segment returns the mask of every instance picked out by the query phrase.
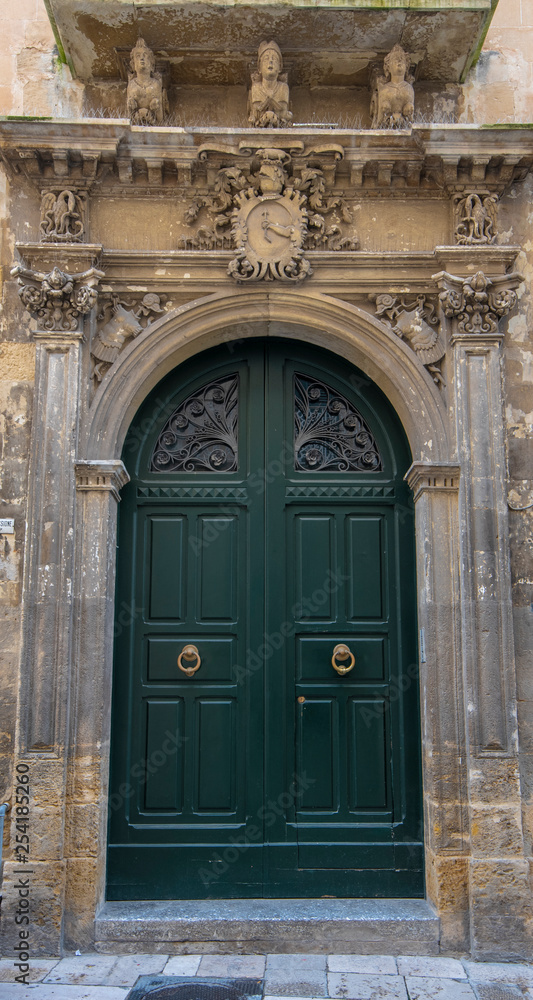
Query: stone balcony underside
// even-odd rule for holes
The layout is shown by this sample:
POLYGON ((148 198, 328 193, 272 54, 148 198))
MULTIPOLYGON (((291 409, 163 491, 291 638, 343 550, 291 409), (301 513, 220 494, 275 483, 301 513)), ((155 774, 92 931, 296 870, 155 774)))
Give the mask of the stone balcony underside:
POLYGON ((398 41, 413 57, 418 79, 445 82, 461 82, 478 54, 496 4, 490 0, 403 0, 386 3, 376 0, 273 0, 257 3, 247 0, 156 0, 50 0, 47 5, 55 34, 75 75, 82 81, 126 79, 127 57, 140 35, 144 38, 166 70, 171 84, 228 85, 248 84, 250 69, 255 66, 257 47, 262 38, 274 38, 281 47, 292 86, 365 86, 371 69, 398 41))
POLYGON ((533 127, 520 128, 465 126, 415 126, 407 131, 291 128, 287 130, 254 129, 133 127, 124 119, 61 121, 4 120, 0 122, 0 153, 15 173, 23 173, 40 190, 67 184, 103 194, 134 187, 152 195, 177 187, 211 185, 219 169, 232 166, 250 170, 258 148, 267 146, 287 150, 295 176, 304 165, 318 165, 324 170, 328 187, 339 186, 358 194, 445 197, 454 192, 483 189, 500 195, 514 183, 522 181, 533 165, 533 127))

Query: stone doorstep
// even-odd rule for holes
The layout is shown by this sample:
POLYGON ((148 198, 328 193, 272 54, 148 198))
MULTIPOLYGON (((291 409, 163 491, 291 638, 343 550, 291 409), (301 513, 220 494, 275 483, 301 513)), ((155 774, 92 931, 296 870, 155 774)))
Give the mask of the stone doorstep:
POLYGON ((159 951, 175 954, 310 953, 439 955, 439 921, 429 904, 423 900, 342 900, 256 899, 252 900, 106 902, 95 919, 95 949, 105 954, 159 951))

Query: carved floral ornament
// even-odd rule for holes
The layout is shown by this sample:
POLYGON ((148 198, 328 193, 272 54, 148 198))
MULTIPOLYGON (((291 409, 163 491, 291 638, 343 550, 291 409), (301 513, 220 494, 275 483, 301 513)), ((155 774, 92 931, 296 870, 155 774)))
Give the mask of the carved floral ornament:
POLYGON ((493 244, 496 240, 496 218, 497 196, 486 192, 475 193, 471 192, 466 195, 458 196, 454 199, 455 219, 455 241, 461 245, 480 245, 493 244))
POLYGON ((42 191, 40 230, 40 242, 79 242, 83 239, 84 227, 84 219, 86 208, 86 195, 69 189, 57 189, 42 191))
POLYGON ((516 304, 517 296, 513 288, 504 287, 504 283, 517 285, 523 280, 519 274, 515 273, 496 279, 487 278, 483 272, 479 271, 472 277, 464 279, 443 272, 434 276, 442 290, 439 295, 441 306, 445 316, 455 321, 458 334, 486 336, 498 334, 498 324, 500 319, 509 313, 516 304))
POLYGON ((11 272, 21 286, 19 294, 24 306, 37 320, 39 329, 52 332, 76 331, 79 327, 80 317, 90 312, 96 304, 98 296, 97 285, 105 273, 93 267, 83 272, 70 274, 55 267, 48 273, 27 268, 17 263, 11 272))
POLYGON ((258 166, 251 175, 236 165, 218 170, 212 196, 195 198, 186 215, 186 223, 192 225, 204 212, 204 222, 193 237, 181 239, 182 249, 235 249, 236 255, 228 267, 228 273, 239 282, 261 280, 301 281, 313 271, 304 256, 305 250, 357 250, 358 242, 356 236, 343 235, 341 222, 352 223, 352 216, 342 196, 327 196, 324 171, 314 166, 303 167, 298 177, 290 173, 291 156, 286 150, 265 147, 255 153, 258 166))

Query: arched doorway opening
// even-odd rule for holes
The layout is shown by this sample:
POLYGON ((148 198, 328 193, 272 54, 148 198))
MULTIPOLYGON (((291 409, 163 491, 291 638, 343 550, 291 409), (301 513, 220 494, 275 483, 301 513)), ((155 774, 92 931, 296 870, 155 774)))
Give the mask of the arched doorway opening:
POLYGON ((123 458, 131 478, 120 511, 108 886, 109 899, 275 896, 420 896, 424 895, 412 503, 403 478, 412 458, 400 423, 388 401, 366 375, 322 349, 271 338, 230 343, 197 356, 166 376, 142 404, 125 440, 123 458))

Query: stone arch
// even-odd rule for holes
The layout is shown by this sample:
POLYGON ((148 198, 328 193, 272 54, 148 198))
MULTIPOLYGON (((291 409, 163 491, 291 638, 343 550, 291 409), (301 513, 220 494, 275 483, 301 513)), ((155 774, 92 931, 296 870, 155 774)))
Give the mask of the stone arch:
POLYGON ((270 291, 254 288, 213 294, 178 307, 150 326, 143 335, 129 345, 100 386, 90 409, 84 451, 88 459, 111 459, 119 457, 128 426, 143 399, 168 372, 193 355, 224 342, 251 337, 284 337, 305 340, 327 349, 357 366, 381 388, 397 412, 407 434, 414 461, 447 462, 450 458, 445 408, 435 384, 409 347, 393 334, 387 326, 356 306, 327 295, 293 288, 270 291))

